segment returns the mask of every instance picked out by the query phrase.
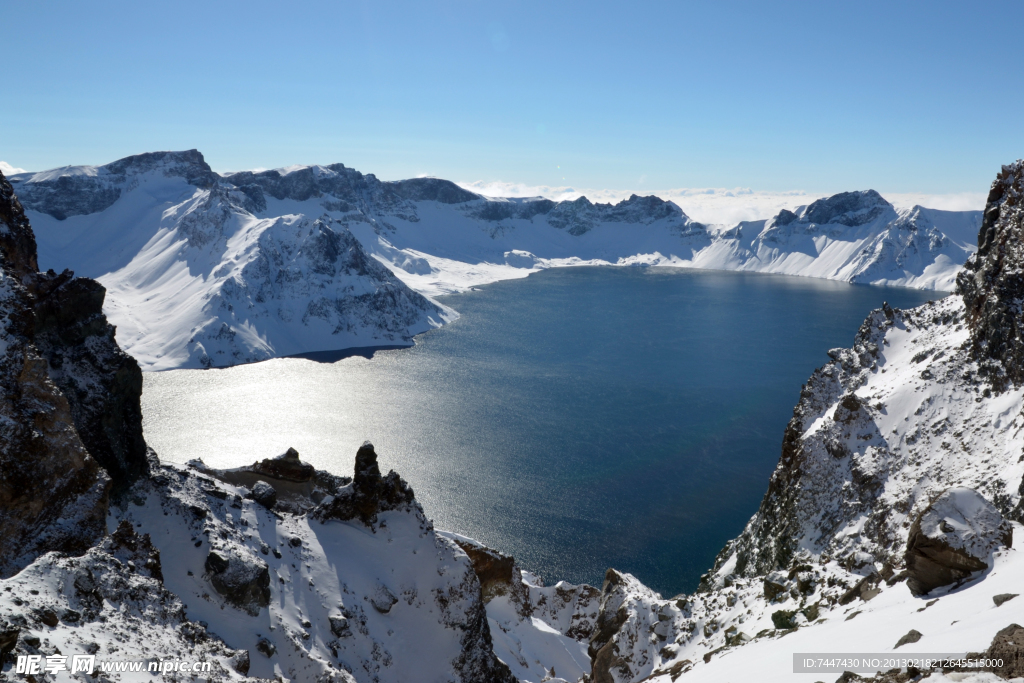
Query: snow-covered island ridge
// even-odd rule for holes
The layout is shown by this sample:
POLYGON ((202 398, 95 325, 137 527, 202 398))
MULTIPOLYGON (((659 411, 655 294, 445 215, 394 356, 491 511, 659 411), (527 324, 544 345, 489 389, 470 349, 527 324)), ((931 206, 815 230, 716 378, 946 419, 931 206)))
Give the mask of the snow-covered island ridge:
POLYGON ((520 278, 544 268, 580 265, 660 266, 751 271, 950 291, 965 260, 975 250, 981 211, 950 212, 919 207, 898 210, 872 190, 839 194, 767 219, 726 226, 695 223, 675 203, 635 195, 616 204, 593 204, 586 198, 557 202, 542 198, 494 198, 476 194, 445 180, 426 177, 387 183, 339 164, 220 175, 212 171, 198 151, 145 153, 101 166, 75 166, 10 177, 37 235, 40 265, 98 279, 107 289, 105 312, 117 329, 117 342, 147 370, 231 365, 281 356, 354 347, 411 345, 413 336, 457 317, 457 313, 428 298, 503 279, 520 278))

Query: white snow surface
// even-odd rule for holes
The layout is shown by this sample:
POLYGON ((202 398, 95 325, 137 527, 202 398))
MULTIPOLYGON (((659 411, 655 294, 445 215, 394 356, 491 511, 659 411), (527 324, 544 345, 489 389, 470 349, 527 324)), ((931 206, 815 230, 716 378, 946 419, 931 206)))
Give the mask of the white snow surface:
POLYGON ((674 202, 634 195, 615 204, 596 204, 584 197, 556 202, 538 197, 486 197, 433 177, 385 183, 337 164, 217 176, 195 152, 142 154, 99 167, 69 167, 11 177, 36 231, 41 268, 72 268, 77 274, 97 278, 108 288, 105 312, 118 329, 117 341, 148 370, 233 364, 277 356, 361 346, 409 345, 414 335, 451 320, 457 313, 402 289, 401 283, 428 297, 467 290, 494 281, 524 277, 541 269, 583 265, 660 266, 764 272, 949 291, 962 264, 975 247, 981 212, 895 207, 873 191, 845 193, 780 212, 771 219, 710 226, 692 220, 674 202), (310 252, 324 247, 325 240, 339 243, 349 256, 339 255, 332 272, 324 272, 310 252), (363 253, 387 267, 390 274, 365 263, 363 253))
POLYGON ((326 213, 308 214, 286 212, 259 218, 244 208, 246 197, 229 186, 198 187, 186 180, 179 158, 170 155, 154 164, 130 164, 120 176, 103 167, 71 167, 13 178, 30 207, 51 199, 45 194, 33 204, 36 189, 65 178, 94 178, 97 184, 70 192, 52 191, 64 200, 56 210, 62 217, 28 210, 37 237, 42 268, 69 267, 79 275, 95 277, 108 289, 104 310, 117 329, 117 342, 147 370, 230 365, 307 352, 371 346, 410 346, 414 335, 435 328, 457 314, 413 292, 364 252, 345 226, 326 213), (99 211, 90 211, 101 205, 104 192, 117 198, 99 211))

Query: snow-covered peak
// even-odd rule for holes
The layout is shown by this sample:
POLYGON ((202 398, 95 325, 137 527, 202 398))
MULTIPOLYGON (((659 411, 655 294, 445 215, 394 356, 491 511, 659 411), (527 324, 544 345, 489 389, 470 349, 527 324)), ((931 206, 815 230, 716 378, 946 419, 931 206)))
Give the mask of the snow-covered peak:
POLYGON ((159 179, 179 179, 186 185, 197 187, 211 187, 219 179, 196 149, 179 152, 157 152, 135 155, 101 166, 68 166, 36 173, 24 173, 12 176, 10 180, 23 204, 38 212, 63 220, 71 216, 92 214, 103 211, 114 204, 124 192, 134 189, 147 176, 159 179))
POLYGON ((850 227, 860 226, 874 221, 886 213, 894 213, 893 206, 872 189, 867 191, 845 192, 818 200, 804 207, 799 208, 796 213, 786 210, 781 211, 772 222, 777 225, 787 225, 795 221, 820 225, 830 224, 843 225, 850 227))

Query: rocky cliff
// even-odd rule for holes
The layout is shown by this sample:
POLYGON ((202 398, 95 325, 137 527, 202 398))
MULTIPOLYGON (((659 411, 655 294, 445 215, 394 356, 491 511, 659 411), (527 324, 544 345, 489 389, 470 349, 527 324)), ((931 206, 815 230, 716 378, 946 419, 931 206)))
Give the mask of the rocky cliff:
POLYGON ((148 468, 141 424, 141 372, 136 362, 119 350, 114 340, 114 331, 102 314, 103 288, 93 281, 74 277, 71 271, 38 273, 34 237, 21 205, 6 178, 0 175, 0 290, 3 314, 0 326, 0 379, 3 389, 0 448, 0 576, 8 576, 48 549, 80 554, 103 534, 109 487, 124 488, 148 468))

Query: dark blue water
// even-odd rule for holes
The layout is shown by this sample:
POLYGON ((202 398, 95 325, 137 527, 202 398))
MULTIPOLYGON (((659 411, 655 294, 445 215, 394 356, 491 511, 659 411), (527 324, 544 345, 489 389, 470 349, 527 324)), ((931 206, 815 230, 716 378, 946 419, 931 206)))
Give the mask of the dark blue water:
POLYGON ((914 290, 860 286, 784 276, 666 269, 576 268, 547 271, 443 299, 463 315, 454 325, 420 336, 416 347, 328 364, 288 358, 218 372, 180 371, 147 375, 144 399, 147 438, 164 458, 181 461, 200 454, 211 464, 236 465, 295 446, 316 465, 347 474, 356 448, 366 437, 373 440, 386 465, 409 479, 436 526, 466 534, 516 556, 522 565, 548 578, 599 584, 607 566, 630 572, 665 595, 692 591, 726 541, 737 535, 757 508, 779 455, 782 435, 803 383, 834 346, 848 346, 866 314, 886 301, 897 307, 912 307, 938 295, 914 290), (260 401, 274 396, 271 409, 260 401), (244 408, 225 411, 228 402, 244 408))

